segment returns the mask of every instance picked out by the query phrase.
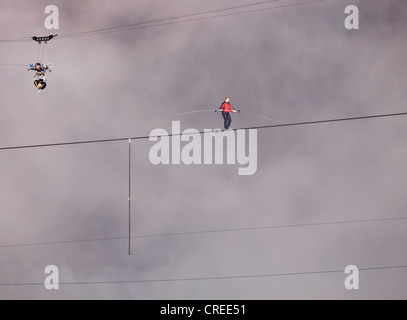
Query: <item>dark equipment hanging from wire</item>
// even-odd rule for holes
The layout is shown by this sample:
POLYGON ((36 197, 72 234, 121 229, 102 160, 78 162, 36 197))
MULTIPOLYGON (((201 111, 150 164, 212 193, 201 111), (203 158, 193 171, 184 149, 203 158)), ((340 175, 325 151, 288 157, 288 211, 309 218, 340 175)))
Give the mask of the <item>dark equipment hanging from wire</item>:
POLYGON ((35 36, 31 37, 31 39, 39 43, 40 45, 43 41, 46 44, 51 40, 59 35, 50 35, 48 36, 39 37, 35 36))
POLYGON ((48 36, 44 36, 40 37, 34 36, 33 35, 32 40, 36 41, 40 46, 36 61, 38 61, 34 64, 30 64, 28 71, 35 70, 34 79, 34 85, 36 89, 40 92, 45 89, 47 85, 46 81, 46 77, 45 75, 47 71, 51 72, 49 67, 53 64, 48 64, 42 65, 42 61, 45 49, 45 45, 51 40, 58 35, 50 35, 48 36))

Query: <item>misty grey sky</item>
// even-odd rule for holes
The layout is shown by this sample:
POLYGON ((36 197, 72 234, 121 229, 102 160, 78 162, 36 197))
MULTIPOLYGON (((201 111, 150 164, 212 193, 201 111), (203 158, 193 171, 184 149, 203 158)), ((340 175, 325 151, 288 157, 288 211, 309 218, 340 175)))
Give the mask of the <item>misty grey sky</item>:
MULTIPOLYGON (((31 72, 22 67, 0 66, 3 83, 0 89, 0 147, 6 146, 147 135, 155 128, 171 129, 171 120, 181 120, 182 129, 219 127, 220 115, 210 112, 179 117, 175 113, 217 108, 226 95, 238 109, 288 122, 406 111, 407 25, 407 3, 403 0, 328 0, 323 2, 240 15, 80 38, 53 40, 46 46, 43 62, 54 64, 46 90, 40 94, 34 89, 31 72), (358 5, 360 12, 360 31, 347 31, 344 26, 344 8, 350 4, 358 5)), ((368 223, 132 239, 133 256, 128 257, 126 240, 5 248, 1 246, 43 242, 127 236, 128 143, 112 143, 10 151, 0 152, 0 283, 43 283, 45 266, 52 264, 59 267, 62 282, 104 281, 208 277, 284 273, 342 269, 352 264, 361 268, 406 265, 407 225, 405 221, 368 223)), ((152 166, 148 157, 151 141, 135 141, 132 146, 132 201, 133 235, 143 235, 231 228, 238 228, 353 220, 405 217, 407 180, 406 117, 258 131, 258 170, 255 176, 237 176, 237 166, 152 166)), ((351 292, 344 289, 345 274, 312 275, 251 279, 81 286, 62 286, 60 290, 51 292, 40 286, 0 286, 0 299, 395 299, 407 299, 407 269, 369 271, 361 274, 360 290, 351 292)), ((256 2, 247 0, 137 0, 94 0, 78 1, 54 0, 60 12, 60 35, 129 24, 256 2)), ((44 7, 50 3, 37 0, 1 0, 0 39, 50 34, 44 27, 44 7)), ((35 62, 39 46, 33 42, 0 42, 1 64, 27 64, 35 62)), ((233 117, 233 128, 271 124, 267 120, 240 114, 233 117)), ((306 1, 282 0, 279 4, 256 6, 261 8, 306 1)))

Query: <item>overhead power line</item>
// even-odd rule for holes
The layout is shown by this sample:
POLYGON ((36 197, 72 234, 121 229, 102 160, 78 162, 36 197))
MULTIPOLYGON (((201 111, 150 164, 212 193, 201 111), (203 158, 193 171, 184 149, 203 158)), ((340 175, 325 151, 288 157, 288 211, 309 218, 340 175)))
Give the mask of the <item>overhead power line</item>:
POLYGON ((28 67, 28 65, 26 64, 12 64, 0 63, 0 66, 17 66, 24 67, 28 67))
POLYGON ((5 43, 22 42, 27 42, 32 41, 31 37, 17 37, 13 38, 0 38, 0 43, 5 43))
MULTIPOLYGON (((233 131, 242 130, 247 130, 258 129, 256 130, 279 128, 302 126, 307 126, 321 124, 335 123, 356 121, 398 117, 407 116, 407 112, 401 112, 399 113, 380 114, 374 115, 329 119, 298 122, 286 123, 270 125, 256 126, 233 129, 233 131)), ((0 147, 0 151, 41 148, 80 145, 102 143, 106 143, 133 140, 147 140, 151 138, 157 138, 177 136, 181 136, 182 134, 173 134, 153 136, 137 136, 133 137, 91 140, 77 141, 65 142, 49 143, 25 145, 14 146, 0 147)), ((205 131, 200 131, 195 134, 205 134, 205 131)))
MULTIPOLYGON (((279 2, 283 2, 285 0, 269 0, 253 3, 249 3, 236 6, 199 12, 156 19, 114 27, 96 29, 87 31, 73 33, 59 36, 56 40, 70 39, 75 38, 105 34, 155 27, 206 20, 222 18, 226 17, 272 10, 290 7, 300 6, 310 4, 327 1, 325 0, 314 0, 287 4, 276 6, 241 11, 241 9, 262 6, 279 2), (223 14, 217 14, 223 12, 223 14)), ((0 42, 25 42, 32 41, 32 37, 17 37, 13 38, 0 38, 0 42)))
POLYGON ((257 3, 238 6, 233 7, 202 12, 154 20, 132 24, 124 26, 101 29, 91 31, 75 33, 60 36, 59 40, 70 38, 74 38, 94 35, 98 35, 111 33, 125 31, 135 30, 148 28, 165 26, 185 23, 222 18, 246 14, 268 11, 284 8, 306 5, 325 1, 327 0, 315 0, 297 3, 288 4, 277 6, 242 11, 220 14, 212 16, 198 17, 199 16, 222 12, 226 12, 239 9, 239 8, 250 7, 279 2, 284 0, 273 0, 271 1, 265 1, 257 3), (195 17, 197 18, 185 19, 191 17, 195 17))
POLYGON ((265 1, 254 3, 225 8, 220 9, 216 9, 208 11, 204 11, 182 15, 168 17, 130 24, 116 27, 106 28, 97 29, 83 32, 73 33, 62 36, 64 37, 72 37, 97 34, 108 32, 116 32, 121 31, 132 30, 133 28, 137 28, 141 26, 156 23, 165 22, 178 19, 188 18, 222 12, 244 8, 279 2, 284 0, 268 0, 270 1, 265 1))
MULTIPOLYGON (((127 280, 94 281, 72 282, 61 282, 60 286, 69 285, 98 285, 121 284, 131 284, 152 283, 181 282, 204 281, 234 280, 253 279, 275 278, 282 277, 305 276, 334 274, 339 273, 344 273, 344 269, 338 269, 334 270, 329 270, 315 271, 301 272, 281 273, 259 274, 246 275, 224 276, 202 277, 169 278, 163 279, 127 280)), ((379 271, 388 270, 407 269, 407 265, 400 265, 398 266, 391 266, 371 267, 359 268, 359 271, 379 271)), ((34 282, 27 282, 23 283, 0 283, 0 286, 44 286, 44 283, 34 282)))
MULTIPOLYGON (((327 226, 351 224, 383 222, 400 221, 407 220, 407 217, 397 217, 393 218, 365 219, 330 222, 319 222, 313 223, 293 224, 269 226, 246 227, 236 228, 228 228, 207 230, 193 231, 179 232, 155 234, 140 235, 132 236, 132 239, 148 238, 167 237, 208 234, 225 233, 229 233, 267 230, 280 229, 299 228, 321 226, 327 226)), ((106 241, 127 240, 129 237, 110 237, 74 240, 55 241, 19 244, 0 245, 0 249, 11 248, 17 248, 38 246, 83 243, 106 241)))

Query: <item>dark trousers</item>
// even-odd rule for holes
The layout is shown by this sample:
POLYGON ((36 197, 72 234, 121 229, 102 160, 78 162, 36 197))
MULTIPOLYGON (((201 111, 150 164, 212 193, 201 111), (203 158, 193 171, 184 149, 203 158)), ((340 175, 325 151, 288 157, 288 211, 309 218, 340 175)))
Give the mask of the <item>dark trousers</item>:
POLYGON ((231 124, 232 120, 231 116, 229 112, 222 112, 222 115, 224 119, 224 126, 225 130, 229 129, 229 128, 231 124))

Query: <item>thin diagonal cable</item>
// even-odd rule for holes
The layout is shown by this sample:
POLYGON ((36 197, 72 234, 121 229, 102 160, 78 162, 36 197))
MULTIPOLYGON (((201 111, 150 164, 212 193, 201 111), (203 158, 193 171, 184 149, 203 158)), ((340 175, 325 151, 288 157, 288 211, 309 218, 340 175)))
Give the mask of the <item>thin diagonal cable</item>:
POLYGON ((271 0, 265 1, 255 3, 247 4, 231 7, 200 12, 193 13, 182 15, 168 17, 130 24, 116 27, 104 28, 97 29, 88 31, 74 33, 60 36, 60 37, 67 37, 80 36, 84 35, 109 31, 124 31, 120 29, 123 29, 137 27, 142 25, 168 21, 178 19, 195 17, 195 16, 211 14, 221 12, 239 9, 247 7, 257 6, 267 4, 283 1, 284 0, 271 0))
MULTIPOLYGON (((301 228, 323 226, 327 226, 351 224, 370 223, 400 221, 407 220, 407 217, 396 217, 390 218, 367 219, 325 222, 280 225, 270 226, 240 227, 242 228, 226 228, 220 229, 204 230, 181 232, 154 234, 138 235, 130 237, 133 239, 147 238, 168 237, 209 234, 242 232, 255 231, 279 229, 301 228)), ((1 245, 0 249, 28 247, 49 245, 72 244, 78 243, 97 242, 106 241, 127 240, 129 237, 111 237, 87 239, 43 242, 19 244, 1 245)))
MULTIPOLYGON (((128 280, 91 281, 83 281, 61 282, 60 285, 98 285, 121 284, 151 283, 181 282, 202 281, 234 280, 251 279, 271 278, 286 277, 301 276, 324 275, 340 273, 343 274, 345 269, 338 269, 314 271, 278 273, 260 274, 238 275, 198 277, 193 277, 175 278, 128 280)), ((396 265, 394 266, 387 266, 369 267, 359 268, 358 271, 377 271, 390 270, 407 269, 407 265, 396 265)), ((0 283, 0 286, 11 286, 15 287, 22 286, 44 286, 43 282, 27 282, 23 283, 0 283)))
POLYGON ((200 110, 187 112, 179 113, 174 114, 177 115, 186 115, 198 113, 210 112, 214 112, 214 109, 209 109, 211 110, 207 109, 209 110, 200 110))
POLYGON ((247 112, 242 111, 239 113, 244 114, 255 117, 261 118, 272 121, 282 124, 284 123, 280 121, 276 119, 275 119, 260 115, 252 113, 249 113, 247 112))
POLYGON ((27 64, 11 64, 1 63, 0 66, 14 66, 23 67, 27 67, 27 64))
POLYGON ((104 34, 116 32, 134 30, 161 26, 191 22, 225 17, 264 11, 273 10, 279 8, 297 6, 319 2, 325 1, 327 0, 317 0, 271 7, 252 10, 242 11, 219 15, 189 19, 180 21, 171 21, 216 13, 240 9, 246 7, 250 7, 279 2, 284 0, 273 0, 271 1, 265 1, 256 3, 237 6, 194 13, 183 15, 164 18, 142 22, 116 27, 93 30, 94 31, 81 32, 59 36, 59 40, 93 35, 104 34))
MULTIPOLYGON (((232 131, 243 130, 260 130, 278 128, 284 128, 300 126, 307 126, 320 124, 324 124, 346 122, 387 118, 392 118, 396 117, 407 116, 407 112, 400 112, 398 113, 380 114, 374 115, 339 118, 320 120, 307 121, 278 124, 258 126, 245 127, 234 129, 232 131)), ((110 139, 90 140, 79 141, 48 143, 40 144, 24 145, 14 146, 0 147, 0 151, 38 148, 55 147, 63 146, 82 145, 100 143, 106 143, 124 141, 128 141, 129 138, 114 138, 110 139)), ((147 140, 151 138, 156 138, 177 136, 181 136, 182 133, 172 134, 151 136, 149 135, 131 137, 130 140, 147 140)), ((192 134, 205 134, 205 131, 200 131, 192 134)))
MULTIPOLYGON (((57 41, 65 39, 69 39, 81 37, 112 33, 113 32, 117 32, 133 30, 154 27, 197 21, 233 16, 258 12, 273 10, 277 9, 304 5, 327 1, 328 0, 315 0, 270 7, 251 10, 241 11, 207 17, 203 17, 177 21, 171 21, 176 20, 223 12, 238 10, 244 8, 264 5, 284 1, 282 0, 271 0, 269 1, 264 1, 255 3, 251 3, 238 6, 231 7, 200 12, 177 16, 175 16, 159 19, 142 22, 115 27, 97 29, 93 30, 62 35, 55 39, 57 41)), ((32 37, 17 37, 13 38, 0 38, 0 42, 25 42, 32 41, 32 37)))
POLYGON ((19 42, 27 42, 32 41, 31 37, 17 37, 13 38, 0 38, 0 42, 6 43, 19 42))
POLYGON ((124 29, 118 30, 113 30, 96 33, 80 35, 78 36, 62 36, 57 40, 70 39, 87 36, 97 35, 101 35, 123 31, 127 31, 144 29, 149 28, 158 27, 188 23, 200 21, 209 20, 234 16, 238 15, 262 12, 283 8, 298 6, 306 4, 310 4, 325 1, 327 0, 313 0, 315 1, 310 1, 302 3, 298 3, 294 4, 277 6, 269 8, 265 8, 234 13, 225 14, 208 17, 204 17, 177 21, 162 23, 146 25, 141 25, 141 26, 124 29))

